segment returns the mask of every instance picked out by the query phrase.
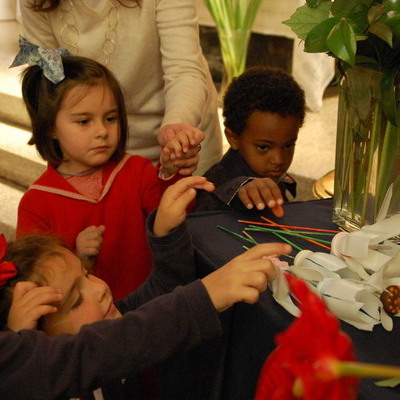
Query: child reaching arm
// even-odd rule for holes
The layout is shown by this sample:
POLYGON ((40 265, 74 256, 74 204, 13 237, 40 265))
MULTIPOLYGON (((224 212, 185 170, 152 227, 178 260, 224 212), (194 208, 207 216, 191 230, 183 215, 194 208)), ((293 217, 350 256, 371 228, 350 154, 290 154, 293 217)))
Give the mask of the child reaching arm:
POLYGON ((165 192, 155 218, 153 214, 149 219, 150 242, 155 253, 155 269, 144 285, 125 299, 117 303, 119 311, 112 304, 112 298, 106 283, 87 273, 76 256, 52 239, 40 237, 43 245, 29 246, 29 237, 11 243, 2 262, 15 262, 16 275, 7 280, 0 291, 3 316, 8 312, 7 301, 14 297, 8 318, 8 328, 21 333, 0 332, 0 395, 13 394, 13 399, 27 398, 31 399, 80 396, 103 385, 165 359, 177 351, 184 351, 219 333, 221 329, 216 312, 224 310, 240 300, 253 303, 275 275, 274 267, 264 256, 291 252, 290 246, 280 243, 259 245, 239 256, 205 278, 188 283, 195 278, 192 249, 189 236, 184 223, 186 205, 195 197, 195 189, 211 190, 213 186, 202 177, 190 177, 179 181, 165 192), (78 334, 72 337, 63 335, 50 342, 45 337, 26 330, 42 314, 40 325, 49 334, 58 336, 64 333, 78 334), (56 378, 51 372, 51 367, 62 371, 56 378), (41 285, 51 286, 53 291, 45 292, 41 285), (20 385, 15 384, 22 379, 30 384, 20 385), (32 299, 37 302, 32 313, 32 299), (41 365, 40 372, 31 366, 41 365), (29 290, 33 283, 25 281, 35 281, 35 287, 29 290), (21 301, 29 295, 30 302, 21 301), (101 351, 108 348, 107 355, 101 351), (121 318, 120 311, 126 314, 121 318))

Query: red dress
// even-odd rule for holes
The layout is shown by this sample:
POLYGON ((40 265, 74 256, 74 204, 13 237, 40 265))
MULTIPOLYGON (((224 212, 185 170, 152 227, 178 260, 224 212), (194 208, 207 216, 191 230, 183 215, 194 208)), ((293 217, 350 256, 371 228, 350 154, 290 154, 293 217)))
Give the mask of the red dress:
POLYGON ((115 299, 120 299, 143 283, 151 271, 152 261, 145 230, 145 223, 147 215, 158 206, 161 196, 165 189, 181 177, 177 174, 167 181, 158 177, 158 171, 148 159, 127 154, 120 162, 108 162, 102 169, 103 188, 101 197, 96 201, 84 196, 78 191, 51 166, 38 178, 21 199, 18 210, 17 237, 29 234, 41 233, 54 235, 62 239, 67 247, 74 251, 76 236, 86 228, 92 225, 104 225, 103 242, 100 252, 96 259, 94 273, 108 283, 115 299))

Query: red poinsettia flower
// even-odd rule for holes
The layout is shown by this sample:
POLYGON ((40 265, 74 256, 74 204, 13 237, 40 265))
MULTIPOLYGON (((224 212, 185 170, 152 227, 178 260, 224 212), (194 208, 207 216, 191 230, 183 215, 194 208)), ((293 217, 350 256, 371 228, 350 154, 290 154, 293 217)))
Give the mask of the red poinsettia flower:
POLYGON ((291 275, 286 275, 292 293, 300 308, 301 314, 285 332, 277 335, 276 339, 277 347, 264 364, 259 380, 255 400, 322 400, 351 400, 357 398, 359 379, 351 376, 339 376, 340 372, 337 367, 340 361, 354 361, 355 357, 351 342, 347 335, 340 331, 338 319, 329 312, 320 298, 307 287, 306 283, 291 275))
POLYGON ((17 270, 14 263, 9 261, 2 261, 2 259, 5 255, 6 254, 7 242, 5 236, 2 234, 0 234, 0 288, 5 285, 8 281, 9 280, 17 274, 17 270))

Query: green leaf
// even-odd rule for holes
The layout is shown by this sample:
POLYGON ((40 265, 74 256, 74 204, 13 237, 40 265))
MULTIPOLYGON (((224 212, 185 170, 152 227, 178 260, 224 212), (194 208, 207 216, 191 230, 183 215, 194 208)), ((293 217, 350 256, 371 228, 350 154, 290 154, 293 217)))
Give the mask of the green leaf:
POLYGON ((361 5, 369 9, 372 0, 335 0, 332 5, 331 11, 333 16, 342 17, 346 17, 350 15, 354 9, 355 8, 360 6, 361 5))
POLYGON ((372 24, 377 21, 384 15, 385 15, 385 10, 383 6, 384 5, 374 5, 376 6, 371 7, 369 11, 368 12, 368 20, 370 24, 372 24))
POLYGON ((311 8, 306 4, 296 9, 296 10, 289 19, 282 22, 284 24, 290 27, 292 30, 300 39, 305 40, 308 34, 314 27, 318 25, 329 17, 331 5, 331 1, 324 1, 316 8, 311 8))
POLYGON ((383 3, 383 5, 386 11, 394 11, 398 13, 400 12, 400 0, 385 0, 383 3))
POLYGON ((392 47, 393 43, 393 33, 390 27, 385 24, 378 22, 376 22, 370 26, 370 32, 383 40, 387 43, 392 47))
POLYGON ((356 43, 355 36, 352 26, 344 19, 342 19, 339 24, 334 27, 330 33, 327 39, 327 44, 330 50, 335 56, 344 61, 350 65, 354 66, 355 64, 356 43))
POLYGON ((307 36, 305 41, 304 50, 311 53, 322 52, 327 52, 330 50, 327 44, 327 38, 334 26, 340 22, 340 19, 336 17, 332 18, 329 18, 312 29, 307 36))
POLYGON ((400 39, 400 15, 386 19, 385 22, 385 24, 390 27, 394 35, 400 39))
POLYGON ((369 25, 368 16, 368 7, 364 4, 359 4, 351 10, 347 17, 348 22, 352 25, 355 32, 361 35, 362 34, 367 30, 369 25))

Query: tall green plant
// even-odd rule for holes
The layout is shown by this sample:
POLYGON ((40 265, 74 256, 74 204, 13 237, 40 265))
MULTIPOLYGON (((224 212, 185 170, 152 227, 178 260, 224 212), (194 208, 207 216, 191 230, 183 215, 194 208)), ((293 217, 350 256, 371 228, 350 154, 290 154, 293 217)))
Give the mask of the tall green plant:
POLYGON ((306 4, 298 8, 288 20, 284 21, 304 43, 305 52, 313 53, 324 52, 337 59, 337 66, 342 78, 341 99, 339 103, 338 134, 336 150, 335 183, 335 213, 349 216, 358 227, 375 222, 374 218, 380 217, 387 212, 399 212, 400 182, 399 172, 400 154, 399 150, 400 140, 400 0, 306 0, 306 4), (373 213, 368 212, 373 207, 373 213))
POLYGON ((229 84, 232 78, 239 75, 245 70, 248 47, 252 27, 260 7, 264 0, 204 0, 207 7, 216 24, 220 43, 222 56, 225 70, 225 84, 229 84))

